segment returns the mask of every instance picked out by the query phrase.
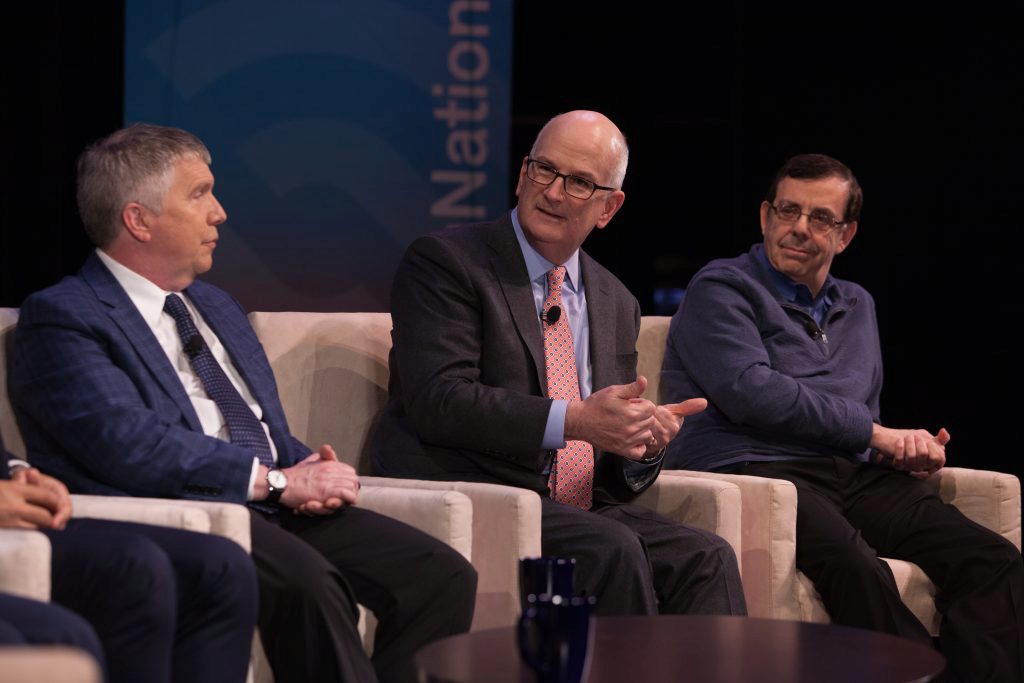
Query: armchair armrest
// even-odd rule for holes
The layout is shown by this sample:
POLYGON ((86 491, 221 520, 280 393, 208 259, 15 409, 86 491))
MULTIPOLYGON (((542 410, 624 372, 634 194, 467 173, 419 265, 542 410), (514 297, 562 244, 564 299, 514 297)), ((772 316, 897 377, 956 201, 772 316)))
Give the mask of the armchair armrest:
POLYGON ((790 482, 760 477, 674 470, 662 472, 662 478, 673 477, 722 481, 731 483, 738 487, 741 501, 741 525, 742 551, 739 556, 749 616, 800 619, 802 612, 797 596, 797 572, 795 562, 796 538, 796 489, 790 482))
POLYGON ((359 493, 359 507, 371 510, 406 523, 444 542, 462 554, 467 560, 471 560, 473 508, 468 497, 456 491, 414 489, 367 485, 362 487, 359 493))
POLYGON ((936 486, 939 496, 943 501, 954 505, 969 519, 1003 536, 1021 548, 1021 493, 1019 480, 1014 475, 990 471, 951 467, 946 467, 933 474, 928 481, 936 486))
POLYGON ((719 535, 731 545, 738 559, 742 552, 741 525, 741 499, 739 490, 734 484, 724 481, 711 479, 677 476, 659 476, 652 486, 634 499, 634 503, 648 508, 675 521, 719 535))
POLYGON ((413 480, 375 477, 360 477, 364 494, 369 486, 436 491, 456 491, 468 497, 472 504, 472 544, 470 557, 478 575, 477 603, 472 630, 513 625, 519 616, 518 560, 522 557, 541 555, 541 523, 540 498, 535 492, 519 488, 494 484, 469 482, 413 480))
POLYGON ((102 679, 99 665, 91 656, 76 648, 66 646, 37 645, 28 647, 22 646, 10 646, 0 647, 0 667, 5 683, 101 683, 102 679))
POLYGON ((156 498, 142 498, 72 494, 73 516, 134 522, 179 528, 204 533, 211 533, 230 538, 250 553, 251 549, 249 509, 239 504, 156 498))
POLYGON ((2 529, 0 533, 0 591, 18 596, 46 602, 50 599, 51 564, 51 550, 48 538, 37 531, 8 529, 2 529))

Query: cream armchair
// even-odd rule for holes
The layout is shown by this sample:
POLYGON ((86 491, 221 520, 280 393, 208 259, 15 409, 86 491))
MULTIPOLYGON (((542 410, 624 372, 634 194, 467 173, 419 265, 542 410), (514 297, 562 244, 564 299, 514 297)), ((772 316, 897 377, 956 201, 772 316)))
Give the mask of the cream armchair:
MULTIPOLYGON (((312 447, 324 442, 333 444, 340 458, 352 464, 363 475, 368 474, 367 442, 375 417, 386 402, 389 375, 388 356, 392 344, 390 315, 385 313, 341 313, 257 312, 249 315, 272 366, 292 433, 312 447)), ((518 615, 518 558, 540 555, 540 498, 533 491, 492 484, 394 479, 363 476, 364 484, 405 490, 458 491, 471 499, 473 523, 471 559, 478 573, 478 590, 473 630, 513 624, 518 615)), ((739 489, 727 482, 662 478, 637 501, 665 515, 723 535, 739 553, 740 539, 739 489)), ((643 333, 639 347, 641 359, 652 350, 643 346, 643 333)), ((404 518, 383 507, 380 512, 404 518)), ((658 366, 663 351, 656 351, 658 366)))
MULTIPOLYGON (((794 619, 827 623, 830 619, 811 581, 796 568, 796 488, 788 481, 758 477, 678 471, 664 471, 662 478, 710 480, 734 484, 739 490, 742 511, 740 560, 747 606, 751 616, 794 619)), ((1019 480, 1013 475, 947 466, 929 479, 943 501, 955 505, 969 518, 1001 535, 1021 548, 1021 500, 1019 480)), ((906 561, 883 558, 891 567, 903 601, 933 634, 937 634, 940 618, 934 603, 935 587, 918 566, 906 561)), ((664 351, 670 320, 666 317, 644 318, 644 343, 664 351)), ((652 354, 640 354, 653 362, 647 371, 656 378, 660 372, 661 356, 655 370, 652 354)), ((658 391, 653 380, 647 391, 658 391)))

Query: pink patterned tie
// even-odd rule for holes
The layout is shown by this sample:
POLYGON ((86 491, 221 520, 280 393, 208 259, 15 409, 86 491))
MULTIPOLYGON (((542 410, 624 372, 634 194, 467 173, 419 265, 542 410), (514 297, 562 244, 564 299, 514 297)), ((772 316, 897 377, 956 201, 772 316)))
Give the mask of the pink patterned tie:
MULTIPOLYGON (((586 509, 592 506, 594 456, 592 444, 582 441, 569 441, 564 448, 558 450, 549 478, 549 489, 554 500, 586 509)), ((581 400, 574 345, 567 314, 563 311, 554 324, 544 322, 544 345, 548 398, 577 402, 581 400)), ((548 295, 544 303, 544 312, 555 306, 562 307, 561 288, 566 272, 565 266, 558 266, 548 272, 548 295)))

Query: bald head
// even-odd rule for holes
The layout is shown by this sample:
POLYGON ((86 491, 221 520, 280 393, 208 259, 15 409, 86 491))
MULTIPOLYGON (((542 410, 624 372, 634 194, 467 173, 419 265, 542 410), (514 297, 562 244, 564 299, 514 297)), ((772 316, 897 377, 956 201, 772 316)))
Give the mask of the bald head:
POLYGON ((531 149, 531 156, 535 156, 547 137, 557 136, 560 140, 567 139, 591 156, 597 155, 593 160, 602 168, 607 169, 608 177, 599 179, 599 184, 606 184, 620 189, 625 177, 628 161, 628 148, 625 137, 614 123, 606 116, 598 112, 583 110, 577 110, 557 115, 548 121, 539 133, 531 149))

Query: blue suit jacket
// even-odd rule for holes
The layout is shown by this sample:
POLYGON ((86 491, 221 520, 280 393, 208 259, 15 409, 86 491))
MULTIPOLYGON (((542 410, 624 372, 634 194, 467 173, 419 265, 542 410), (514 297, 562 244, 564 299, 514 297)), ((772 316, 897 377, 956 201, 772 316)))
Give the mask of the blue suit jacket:
MULTIPOLYGON (((202 433, 199 420, 171 363, 129 297, 100 259, 93 253, 78 274, 27 298, 20 310, 9 389, 32 465, 63 481, 71 491, 81 492, 245 502, 253 459, 251 451, 202 433)), ((222 290, 198 281, 184 291, 222 342, 261 407, 283 468, 307 456, 311 450, 290 435, 269 362, 239 303, 222 290)))

